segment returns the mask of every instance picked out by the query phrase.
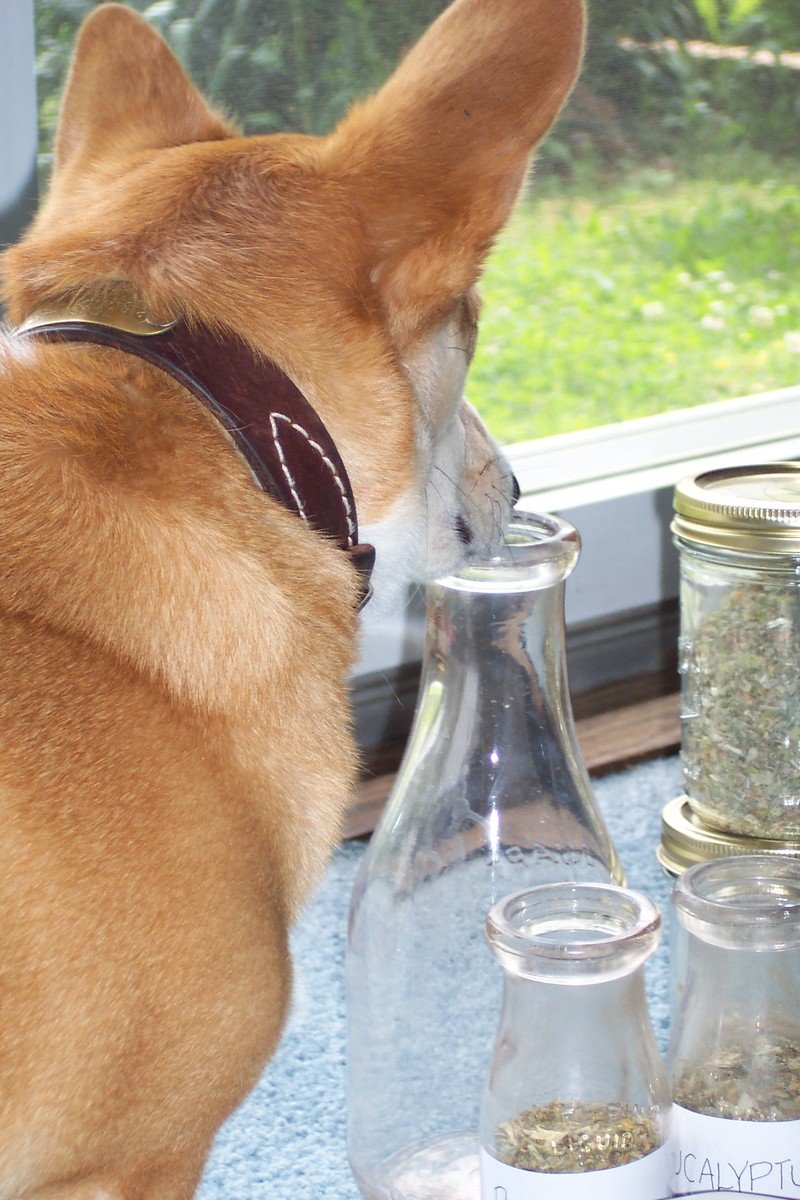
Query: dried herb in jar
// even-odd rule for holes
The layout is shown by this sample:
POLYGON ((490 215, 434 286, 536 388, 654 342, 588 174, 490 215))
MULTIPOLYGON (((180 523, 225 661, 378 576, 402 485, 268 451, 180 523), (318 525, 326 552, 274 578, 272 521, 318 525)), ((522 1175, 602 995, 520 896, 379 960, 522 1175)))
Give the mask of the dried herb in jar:
POLYGON ((702 819, 730 833, 780 840, 800 834, 800 594, 796 587, 752 585, 731 590, 719 607, 705 618, 692 639, 681 639, 681 670, 684 676, 683 758, 686 791, 702 819))
POLYGON ((640 1159, 659 1148, 662 1141, 658 1125, 649 1113, 627 1104, 572 1103, 556 1102, 523 1110, 513 1119, 500 1125, 496 1130, 494 1156, 508 1165, 521 1169, 545 1173, 581 1173, 622 1166, 640 1159))
POLYGON ((800 1041, 775 1035, 761 1035, 756 1039, 742 1038, 741 1043, 718 1055, 679 1071, 674 1084, 674 1100, 682 1107, 704 1115, 730 1119, 769 1122, 800 1120, 800 1041))

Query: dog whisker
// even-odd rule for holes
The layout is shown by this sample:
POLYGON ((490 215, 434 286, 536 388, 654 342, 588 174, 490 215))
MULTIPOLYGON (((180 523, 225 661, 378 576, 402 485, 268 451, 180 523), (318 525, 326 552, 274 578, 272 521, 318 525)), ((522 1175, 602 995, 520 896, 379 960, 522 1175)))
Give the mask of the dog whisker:
MULTIPOLYGON (((472 494, 475 490, 475 484, 468 494, 446 471, 437 465, 433 468, 444 476, 456 491, 470 507, 474 511, 480 515, 480 508, 472 498, 472 494)), ((441 495, 437 490, 437 494, 441 495)))
POLYGON ((402 702, 398 693, 391 682, 389 675, 386 671, 380 671, 381 676, 391 692, 396 702, 402 706, 402 702))
MULTIPOLYGON (((483 516, 482 509, 472 498, 472 494, 468 493, 454 481, 450 475, 436 464, 434 469, 444 476, 455 490, 463 499, 470 512, 474 512, 479 519, 483 516)), ((473 528, 473 533, 487 552, 491 552, 493 545, 493 539, 480 532, 480 520, 477 528, 473 528)), ((439 490, 431 478, 430 482, 439 497, 446 512, 450 511, 439 490)))

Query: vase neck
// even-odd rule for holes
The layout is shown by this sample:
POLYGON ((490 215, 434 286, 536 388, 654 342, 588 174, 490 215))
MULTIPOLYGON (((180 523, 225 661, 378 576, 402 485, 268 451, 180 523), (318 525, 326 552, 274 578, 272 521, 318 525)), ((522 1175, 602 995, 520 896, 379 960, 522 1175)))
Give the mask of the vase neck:
POLYGON ((412 830, 417 823, 437 849, 438 864, 470 844, 492 864, 491 888, 505 886, 505 845, 512 856, 519 853, 532 870, 516 872, 524 881, 586 878, 601 881, 620 876, 613 849, 596 807, 576 736, 567 683, 564 612, 564 581, 578 554, 574 531, 568 540, 565 532, 557 545, 523 544, 524 560, 472 566, 429 585, 426 646, 422 682, 412 728, 383 828, 412 830))
POLYGON ((436 583, 429 588, 427 631, 422 683, 423 688, 433 682, 455 688, 471 679, 480 679, 482 691, 490 698, 511 700, 522 692, 534 692, 550 708, 563 708, 567 694, 566 671, 566 642, 564 616, 564 582, 560 581, 548 587, 508 593, 478 593, 456 589, 436 583))

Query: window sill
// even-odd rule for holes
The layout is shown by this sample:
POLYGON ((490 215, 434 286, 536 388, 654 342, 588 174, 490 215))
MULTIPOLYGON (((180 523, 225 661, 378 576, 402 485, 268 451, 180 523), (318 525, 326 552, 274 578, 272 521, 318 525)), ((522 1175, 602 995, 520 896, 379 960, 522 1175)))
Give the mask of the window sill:
MULTIPOLYGON (((685 475, 720 466, 800 458, 800 386, 769 393, 518 445, 508 452, 522 489, 521 508, 557 512, 578 527, 584 543, 580 562, 566 585, 569 672, 573 695, 660 672, 676 684, 678 558, 670 532, 673 486, 685 475)), ((359 740, 370 757, 382 743, 398 744, 411 721, 424 628, 425 610, 420 600, 365 642, 353 688, 359 740)))

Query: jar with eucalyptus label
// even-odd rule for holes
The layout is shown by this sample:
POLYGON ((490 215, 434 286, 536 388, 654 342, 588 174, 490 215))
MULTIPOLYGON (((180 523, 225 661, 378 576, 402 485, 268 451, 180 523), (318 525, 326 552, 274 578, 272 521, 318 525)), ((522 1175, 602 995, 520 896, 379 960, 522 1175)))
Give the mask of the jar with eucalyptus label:
POLYGON ((657 1051, 647 1011, 643 974, 645 961, 658 945, 661 918, 655 905, 643 895, 612 885, 565 883, 536 887, 513 894, 492 909, 486 924, 490 947, 505 971, 503 1008, 481 1114, 481 1175, 483 1200, 661 1200, 670 1195, 671 1156, 668 1141, 670 1094, 666 1070, 657 1051))
POLYGON ((743 855, 697 865, 678 878, 673 895, 686 972, 669 1054, 675 1101, 673 1120, 673 1195, 680 1196, 722 1192, 759 1196, 800 1198, 800 862, 792 859, 743 855))

